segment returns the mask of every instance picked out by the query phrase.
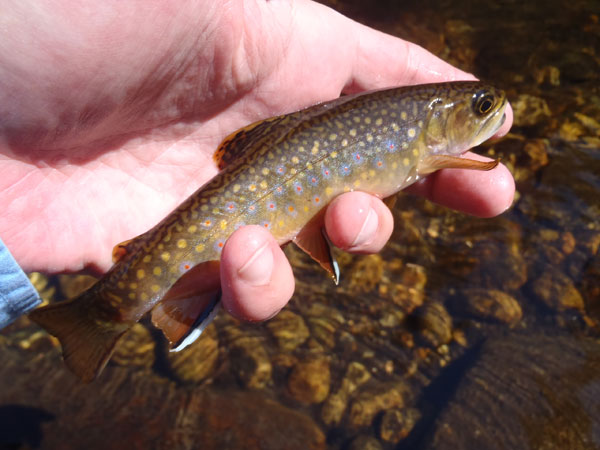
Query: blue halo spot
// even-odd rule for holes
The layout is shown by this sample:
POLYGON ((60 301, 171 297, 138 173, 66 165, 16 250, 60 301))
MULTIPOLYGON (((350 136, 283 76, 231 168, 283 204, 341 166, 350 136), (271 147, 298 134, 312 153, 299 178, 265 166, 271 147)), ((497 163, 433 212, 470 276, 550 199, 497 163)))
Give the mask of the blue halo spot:
POLYGON ((352 156, 352 159, 353 163, 358 165, 363 163, 364 162, 364 158, 362 154, 359 152, 354 152, 352 156))
POLYGON ((309 184, 313 186, 317 186, 319 184, 319 180, 318 177, 312 174, 307 174, 307 180, 309 184))
POLYGON ((179 267, 179 271, 180 273, 184 273, 191 269, 193 266, 192 262, 188 261, 184 261, 180 263, 179 267))
POLYGON ((283 185, 279 185, 275 187, 274 192, 277 195, 283 195, 285 193, 285 189, 283 185))
POLYGON ((247 208, 247 212, 250 214, 255 214, 257 212, 257 208, 256 204, 250 204, 247 208))
POLYGON ((322 173, 323 177, 327 179, 330 178, 331 174, 331 170, 327 167, 323 167, 322 169, 322 173))
POLYGON ((267 229, 270 229, 271 227, 271 223, 268 221, 264 221, 260 223, 261 226, 267 229))
POLYGON ((381 169, 385 168, 385 164, 384 160, 380 158, 376 158, 373 163, 373 164, 377 169, 381 169))
POLYGON ((231 212, 235 212, 237 208, 235 202, 227 202, 225 205, 225 211, 231 213, 231 212))
POLYGON ((287 212, 290 216, 295 217, 298 215, 296 207, 292 204, 289 204, 285 206, 286 214, 287 212))
POLYGON ((221 252, 225 244, 225 240, 223 239, 220 239, 216 240, 213 247, 217 252, 221 252))
POLYGON ((350 174, 351 173, 351 169, 349 165, 343 164, 345 165, 340 166, 339 171, 342 176, 346 176, 350 174))
POLYGON ((279 175, 281 175, 285 174, 285 167, 283 166, 278 166, 276 169, 276 173, 279 175))
POLYGON ((295 182, 293 186, 293 189, 296 194, 302 194, 304 190, 302 184, 298 182, 295 182))
POLYGON ((266 203, 266 210, 269 211, 275 211, 277 208, 277 206, 275 202, 274 201, 270 201, 266 203))
POLYGON ((398 145, 393 141, 388 139, 384 142, 385 148, 386 151, 392 153, 397 151, 398 149, 398 145))

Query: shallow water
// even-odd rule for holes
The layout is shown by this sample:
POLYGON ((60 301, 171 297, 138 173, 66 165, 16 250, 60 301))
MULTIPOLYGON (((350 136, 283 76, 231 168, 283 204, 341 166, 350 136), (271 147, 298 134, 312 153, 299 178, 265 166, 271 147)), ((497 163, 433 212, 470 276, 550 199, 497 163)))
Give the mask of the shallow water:
MULTIPOLYGON (((297 293, 286 310, 264 325, 241 324, 222 313, 201 339, 185 352, 169 355, 163 337, 145 323, 134 328, 98 381, 82 386, 62 365, 56 343, 25 318, 0 333, 2 364, 0 368, 0 448, 199 448, 600 449, 600 74, 600 3, 587 1, 551 2, 472 2, 468 1, 370 2, 355 0, 330 4, 366 24, 416 42, 449 61, 506 89, 515 111, 515 124, 508 137, 481 147, 478 152, 500 157, 516 175, 518 195, 513 207, 498 218, 483 220, 461 215, 408 195, 400 195, 394 209, 396 228, 391 242, 380 255, 357 257, 341 254, 342 282, 336 289, 314 263, 292 248, 287 248, 297 277, 297 293)), ((32 279, 48 299, 70 297, 90 280, 64 277, 49 280, 34 274, 32 279)))

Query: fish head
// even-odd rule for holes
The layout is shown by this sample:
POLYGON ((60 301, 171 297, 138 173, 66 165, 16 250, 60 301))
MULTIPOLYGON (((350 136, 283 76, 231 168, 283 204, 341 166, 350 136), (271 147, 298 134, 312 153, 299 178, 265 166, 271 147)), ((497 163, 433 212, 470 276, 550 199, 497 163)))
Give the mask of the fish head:
POLYGON ((429 154, 460 155, 470 148, 477 146, 495 134, 505 121, 506 95, 504 91, 487 84, 479 82, 459 82, 448 84, 446 88, 440 90, 432 99, 428 106, 429 110, 424 136, 425 145, 429 154))

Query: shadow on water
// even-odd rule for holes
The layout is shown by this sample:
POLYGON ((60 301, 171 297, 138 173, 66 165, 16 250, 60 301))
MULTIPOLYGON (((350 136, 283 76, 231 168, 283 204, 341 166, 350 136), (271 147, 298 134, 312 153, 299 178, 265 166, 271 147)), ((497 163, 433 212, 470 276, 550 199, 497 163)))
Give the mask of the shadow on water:
POLYGON ((55 419, 54 415, 42 409, 27 406, 12 404, 0 406, 0 450, 16 450, 24 448, 39 448, 43 438, 43 434, 42 427, 45 422, 49 422, 55 419))

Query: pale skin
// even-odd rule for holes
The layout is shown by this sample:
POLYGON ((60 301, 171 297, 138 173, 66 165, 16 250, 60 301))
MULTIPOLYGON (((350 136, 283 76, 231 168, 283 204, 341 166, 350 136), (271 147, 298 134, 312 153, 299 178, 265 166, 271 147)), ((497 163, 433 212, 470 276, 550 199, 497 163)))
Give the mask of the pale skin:
MULTIPOLYGON (((150 228, 217 172, 211 156, 223 137, 235 129, 262 118, 289 112, 347 93, 398 85, 474 78, 449 65, 419 47, 361 25, 321 5, 308 1, 208 1, 46 2, 20 0, 4 2, 0 11, 0 201, 0 236, 24 270, 53 273, 89 270, 101 273, 111 266, 111 247, 150 228)), ((294 291, 294 280, 289 262, 268 231, 257 227, 243 227, 230 237, 222 253, 221 275, 224 305, 233 315, 248 320, 265 320, 283 308, 294 291)), ((454 170, 439 171, 410 190, 459 211, 482 217, 495 216, 509 207, 514 197, 514 180, 506 168, 502 165, 489 172, 454 170)), ((335 246, 357 253, 378 252, 387 241, 393 228, 392 214, 380 199, 358 191, 340 196, 327 208, 326 229, 335 246)), ((506 134, 513 120, 510 107, 499 135, 506 134)))

